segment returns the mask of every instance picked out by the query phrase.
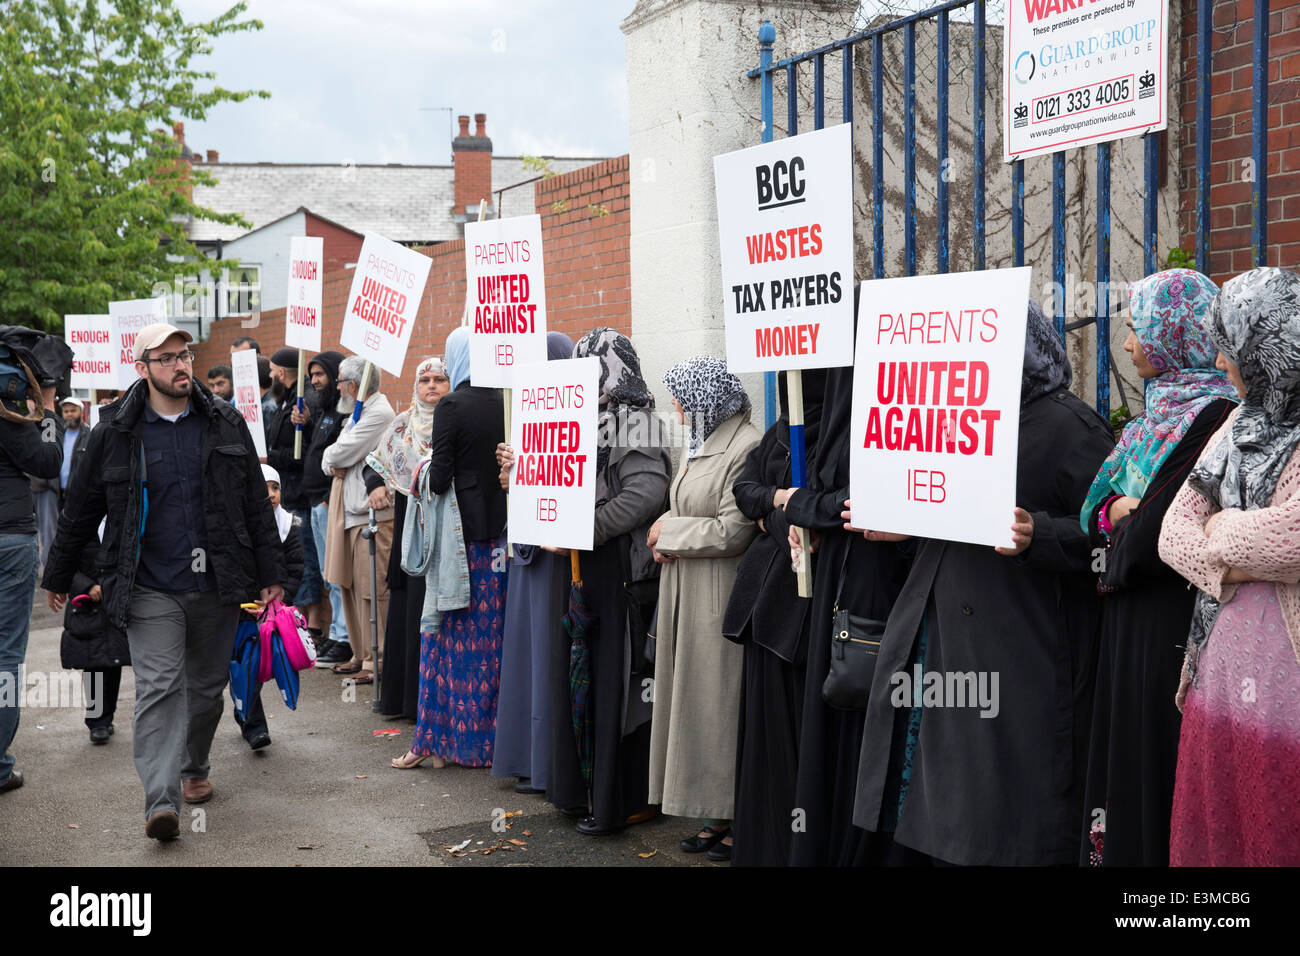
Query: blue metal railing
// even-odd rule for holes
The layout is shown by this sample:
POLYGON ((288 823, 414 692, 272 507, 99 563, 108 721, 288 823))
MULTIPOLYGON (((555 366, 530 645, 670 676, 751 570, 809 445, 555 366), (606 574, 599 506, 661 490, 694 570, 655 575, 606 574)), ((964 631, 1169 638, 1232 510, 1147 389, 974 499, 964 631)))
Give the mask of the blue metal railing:
MULTIPOLYGON (((883 279, 885 238, 883 44, 885 35, 901 32, 903 40, 904 152, 904 270, 910 276, 917 270, 917 195, 915 87, 916 24, 935 21, 937 54, 935 105, 936 158, 936 252, 938 271, 947 272, 950 264, 949 84, 950 13, 970 7, 973 44, 972 161, 973 165, 971 262, 976 270, 986 268, 986 0, 950 0, 773 63, 774 26, 766 20, 759 29, 760 66, 747 74, 761 81, 762 142, 773 140, 773 83, 778 70, 786 75, 788 136, 798 132, 798 71, 800 64, 812 63, 814 127, 824 127, 825 59, 828 54, 841 54, 843 122, 853 123, 853 86, 855 47, 862 44, 871 57, 871 154, 872 276, 883 279)), ((1111 220, 1111 148, 1108 142, 1097 147, 1096 245, 1096 314, 1066 323, 1066 153, 1052 154, 1052 240, 1053 314, 1058 334, 1092 325, 1096 327, 1096 405, 1101 414, 1110 411, 1110 377, 1116 370, 1110 348, 1111 220)), ((1198 270, 1208 272, 1210 237, 1210 145, 1213 0, 1197 0, 1195 171, 1195 262, 1198 270)), ((1253 183, 1251 244, 1253 264, 1265 265, 1267 250, 1267 216, 1268 0, 1253 0, 1254 38, 1252 136, 1253 183)), ((1143 267, 1145 275, 1157 271, 1159 165, 1161 160, 1157 133, 1143 136, 1143 267)), ((1011 248, 1013 266, 1025 265, 1025 161, 1011 163, 1011 248)), ((776 375, 765 376, 768 425, 776 419, 776 375)))

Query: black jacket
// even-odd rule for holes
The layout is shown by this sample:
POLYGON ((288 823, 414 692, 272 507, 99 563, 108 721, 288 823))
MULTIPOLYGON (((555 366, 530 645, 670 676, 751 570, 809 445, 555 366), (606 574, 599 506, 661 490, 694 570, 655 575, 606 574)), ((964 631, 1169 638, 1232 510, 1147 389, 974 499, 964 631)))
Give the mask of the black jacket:
MULTIPOLYGON (((71 480, 73 493, 66 500, 44 575, 43 588, 58 593, 69 592, 81 552, 95 541, 99 521, 107 515, 107 526, 94 563, 101 583, 110 576, 105 596, 109 618, 121 628, 127 625, 131 592, 138 564, 142 496, 141 471, 143 448, 139 427, 147 400, 147 382, 139 379, 121 398, 103 408, 99 425, 93 430, 84 456, 71 480)), ((202 501, 212 568, 223 605, 255 600, 262 588, 285 580, 281 546, 252 437, 239 412, 195 381, 191 400, 193 409, 206 423, 202 446, 202 501)))
POLYGON ((281 506, 291 513, 295 513, 308 506, 302 491, 302 481, 305 460, 310 444, 315 418, 303 426, 303 459, 294 459, 296 428, 290 417, 297 406, 297 392, 295 385, 287 390, 284 402, 277 408, 268 421, 266 434, 267 450, 267 463, 280 474, 281 506))
POLYGON ((301 584, 304 566, 304 557, 302 545, 302 532, 301 519, 295 515, 292 527, 288 535, 281 543, 285 569, 285 575, 280 582, 285 595, 284 603, 291 604, 301 584))
POLYGON ((328 500, 333 477, 322 472, 322 458, 325 451, 338 437, 342 430, 343 416, 337 412, 337 375, 343 356, 338 352, 326 351, 313 358, 307 365, 318 365, 327 373, 329 385, 322 393, 308 388, 304 396, 310 407, 312 429, 309 442, 304 436, 304 452, 299 490, 303 507, 309 508, 328 500))
POLYGON ((0 418, 0 534, 36 534, 36 526, 30 476, 57 481, 62 463, 63 422, 52 411, 47 410, 43 421, 19 423, 0 418))
POLYGON ((443 397, 438 404, 432 430, 429 471, 429 487, 435 494, 445 493, 454 481, 465 541, 485 541, 501 535, 506 522, 506 497, 498 482, 499 468, 496 462, 496 446, 504 440, 504 410, 502 394, 499 390, 477 387, 464 381, 458 388, 443 397))
MULTIPOLYGON (((74 443, 69 471, 69 487, 71 484, 72 476, 84 455, 92 429, 88 421, 83 420, 74 443)), ((68 489, 64 487, 57 487, 61 494, 66 494, 68 489)), ((58 478, 54 483, 58 486, 58 478)))

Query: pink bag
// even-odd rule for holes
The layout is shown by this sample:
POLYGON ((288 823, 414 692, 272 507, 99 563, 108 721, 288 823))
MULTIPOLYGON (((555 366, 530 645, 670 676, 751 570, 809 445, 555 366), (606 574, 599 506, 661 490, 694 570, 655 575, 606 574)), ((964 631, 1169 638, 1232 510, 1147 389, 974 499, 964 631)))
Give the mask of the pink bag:
POLYGON ((297 608, 272 600, 259 617, 259 634, 261 642, 258 680, 265 683, 272 679, 272 642, 275 635, 280 638, 289 664, 296 672, 312 668, 316 659, 315 645, 307 629, 305 620, 297 608))

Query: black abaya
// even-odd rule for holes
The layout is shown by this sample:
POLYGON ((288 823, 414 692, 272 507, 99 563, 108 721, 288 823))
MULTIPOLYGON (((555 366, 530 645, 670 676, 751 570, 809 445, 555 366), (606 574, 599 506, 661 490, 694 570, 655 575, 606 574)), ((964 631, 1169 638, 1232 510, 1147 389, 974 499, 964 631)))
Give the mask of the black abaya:
MULTIPOLYGON (((1085 796, 1081 863, 1086 864, 1168 867, 1171 813, 1181 717, 1173 701, 1179 682, 1196 592, 1158 557, 1158 541, 1163 517, 1207 442, 1236 405, 1225 398, 1207 405, 1154 475, 1137 509, 1124 519, 1112 537, 1098 585, 1104 595, 1097 680, 1085 796)), ((1093 545, 1105 545, 1104 539, 1094 530, 1093 545)), ((1089 528, 1096 529, 1096 512, 1089 516, 1089 528)))
POLYGON ((381 679, 380 710, 383 715, 399 715, 413 721, 418 717, 420 630, 426 584, 423 576, 413 578, 402 570, 403 533, 408 501, 406 494, 395 493, 393 537, 387 569, 377 569, 386 574, 390 596, 385 624, 381 679))

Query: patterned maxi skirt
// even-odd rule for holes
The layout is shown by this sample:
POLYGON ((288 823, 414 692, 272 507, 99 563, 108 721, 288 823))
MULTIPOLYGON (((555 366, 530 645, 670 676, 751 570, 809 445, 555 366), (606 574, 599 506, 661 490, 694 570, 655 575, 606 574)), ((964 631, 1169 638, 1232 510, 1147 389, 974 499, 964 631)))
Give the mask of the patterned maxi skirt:
POLYGON ((504 539, 466 542, 470 581, 470 605, 464 609, 444 613, 439 631, 421 633, 418 717, 412 750, 416 756, 431 754, 461 766, 486 767, 492 763, 500 672, 507 576, 504 558, 496 562, 501 570, 493 570, 494 555, 504 556, 504 539))

